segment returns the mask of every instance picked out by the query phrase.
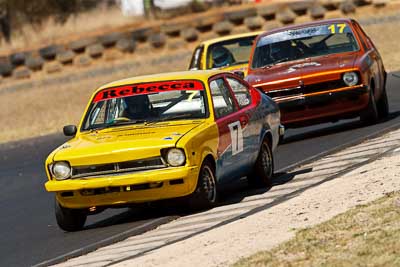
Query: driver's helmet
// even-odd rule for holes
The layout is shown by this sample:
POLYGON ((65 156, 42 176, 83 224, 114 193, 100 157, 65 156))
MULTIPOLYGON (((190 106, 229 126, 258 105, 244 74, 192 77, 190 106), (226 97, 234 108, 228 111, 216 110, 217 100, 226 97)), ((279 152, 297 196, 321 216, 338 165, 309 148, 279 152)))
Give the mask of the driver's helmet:
POLYGON ((131 119, 144 119, 150 117, 151 105, 151 104, 149 100, 148 95, 134 95, 136 96, 132 96, 124 98, 125 103, 126 107, 124 113, 124 117, 127 117, 131 119))
POLYGON ((212 51, 213 67, 219 68, 220 67, 226 66, 231 64, 235 61, 234 60, 232 53, 226 48, 222 46, 216 46, 212 51))
POLYGON ((293 49, 290 41, 282 41, 282 42, 270 44, 270 56, 273 61, 279 60, 281 59, 290 57, 292 50, 293 49))

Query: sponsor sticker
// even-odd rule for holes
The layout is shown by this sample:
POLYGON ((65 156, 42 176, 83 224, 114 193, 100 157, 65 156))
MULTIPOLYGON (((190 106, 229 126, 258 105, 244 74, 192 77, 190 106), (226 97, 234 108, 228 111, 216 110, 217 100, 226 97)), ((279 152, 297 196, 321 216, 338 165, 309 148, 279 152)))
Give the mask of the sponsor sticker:
POLYGON ((285 41, 290 40, 305 38, 326 35, 339 34, 346 33, 350 33, 352 32, 350 28, 346 23, 339 23, 335 24, 326 24, 315 26, 302 28, 298 29, 288 30, 267 35, 261 38, 258 42, 256 46, 259 47, 271 44, 285 41))
POLYGON ((183 80, 179 81, 167 81, 150 83, 146 83, 127 85, 105 89, 97 93, 93 100, 93 103, 110 99, 138 95, 158 93, 166 92, 171 91, 194 90, 204 90, 202 82, 195 80, 183 80))

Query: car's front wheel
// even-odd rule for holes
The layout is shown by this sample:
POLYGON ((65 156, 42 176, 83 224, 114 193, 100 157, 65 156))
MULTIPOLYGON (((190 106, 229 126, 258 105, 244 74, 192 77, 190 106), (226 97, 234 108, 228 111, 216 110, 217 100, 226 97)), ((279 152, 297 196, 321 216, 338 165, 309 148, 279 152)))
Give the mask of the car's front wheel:
POLYGON ((373 90, 371 87, 369 95, 369 100, 368 104, 366 108, 360 115, 360 119, 363 124, 367 124, 368 125, 376 123, 378 120, 379 116, 377 107, 373 90))
POLYGON ((250 186, 254 186, 258 187, 263 186, 270 186, 272 182, 272 179, 274 171, 274 167, 273 154, 269 144, 267 140, 264 140, 262 144, 252 173, 248 177, 248 181, 250 186))
POLYGON ((71 209, 63 207, 59 204, 57 200, 55 202, 55 210, 56 220, 59 227, 64 230, 69 232, 81 230, 86 222, 87 214, 86 210, 78 209, 71 209))
POLYGON ((217 201, 217 185, 215 175, 215 169, 213 165, 210 161, 206 160, 202 164, 199 175, 197 185, 195 190, 189 197, 189 204, 190 208, 196 210, 203 209, 211 207, 215 205, 217 201))
POLYGON ((378 113, 380 118, 387 118, 389 114, 389 108, 387 95, 386 90, 386 88, 384 88, 380 98, 377 103, 377 107, 378 113))

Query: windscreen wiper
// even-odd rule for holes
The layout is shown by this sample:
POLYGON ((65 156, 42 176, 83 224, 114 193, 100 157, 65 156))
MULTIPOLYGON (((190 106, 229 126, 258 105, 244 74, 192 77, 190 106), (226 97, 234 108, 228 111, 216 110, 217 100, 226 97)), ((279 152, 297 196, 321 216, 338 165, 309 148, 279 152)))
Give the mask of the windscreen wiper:
POLYGON ((190 113, 184 113, 182 114, 172 115, 168 115, 161 118, 156 119, 149 121, 146 122, 145 125, 149 125, 154 124, 160 122, 165 122, 169 120, 182 119, 198 119, 198 117, 189 117, 194 115, 190 113))
POLYGON ((88 128, 88 130, 93 131, 97 131, 109 128, 115 126, 120 126, 127 125, 138 124, 147 122, 147 120, 131 120, 129 121, 116 121, 106 124, 103 125, 98 127, 92 127, 88 128))
POLYGON ((284 57, 286 58, 282 58, 273 62, 273 63, 268 64, 261 67, 260 68, 264 69, 268 69, 277 64, 280 63, 290 60, 290 58, 288 57, 284 57))

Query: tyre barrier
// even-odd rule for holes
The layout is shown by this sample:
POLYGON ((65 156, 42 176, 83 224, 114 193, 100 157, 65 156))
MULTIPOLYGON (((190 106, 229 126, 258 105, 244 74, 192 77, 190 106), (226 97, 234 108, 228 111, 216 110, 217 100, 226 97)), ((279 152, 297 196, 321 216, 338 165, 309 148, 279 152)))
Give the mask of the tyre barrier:
POLYGON ((98 43, 90 45, 86 48, 87 50, 88 55, 93 58, 97 58, 101 57, 104 51, 104 48, 102 44, 98 43))
POLYGON ((50 74, 52 73, 56 73, 62 71, 62 67, 61 63, 60 63, 56 61, 54 62, 50 62, 47 64, 45 64, 44 68, 45 72, 50 74))
POLYGON ((16 68, 13 72, 13 77, 16 79, 26 79, 31 77, 31 75, 32 71, 28 68, 24 66, 23 66, 16 68))
POLYGON ((276 19, 282 23, 285 24, 290 24, 294 23, 297 16, 296 15, 290 8, 286 8, 279 11, 276 15, 276 19))
POLYGON ((19 66, 24 64, 25 63, 26 53, 22 52, 18 53, 11 54, 10 57, 9 55, 10 61, 14 66, 19 66))
POLYGON ((39 54, 43 59, 48 60, 54 60, 58 52, 62 50, 63 49, 62 46, 58 45, 50 45, 43 48, 39 49, 39 54))
POLYGON ((28 56, 25 60, 25 66, 29 69, 33 71, 38 71, 42 69, 44 62, 44 60, 39 54, 35 55, 31 54, 33 55, 28 56))
POLYGON ((57 61, 58 61, 63 64, 68 64, 72 63, 74 58, 75 58, 75 53, 71 50, 63 50, 59 52, 58 52, 56 56, 57 61))
POLYGON ((163 33, 158 33, 151 35, 149 38, 150 44, 155 48, 160 48, 164 46, 167 40, 167 38, 165 34, 163 33))
POLYGON ((116 43, 116 47, 119 51, 129 53, 133 52, 135 50, 136 44, 134 39, 129 39, 124 37, 124 38, 119 39, 116 43))
POLYGON ((264 24, 264 21, 262 17, 260 16, 254 16, 252 17, 248 17, 244 19, 244 23, 250 31, 256 31, 261 29, 264 24))
POLYGON ((221 21, 223 22, 219 22, 215 24, 214 23, 213 30, 214 31, 221 36, 229 35, 231 31, 232 31, 234 26, 231 22, 227 21, 221 21))
POLYGON ((298 16, 307 16, 312 20, 323 19, 330 10, 339 10, 345 15, 357 12, 365 6, 371 6, 375 8, 382 8, 391 3, 387 0, 318 0, 312 1, 298 0, 289 2, 275 3, 246 4, 229 8, 222 12, 216 10, 185 17, 153 22, 151 26, 144 26, 137 28, 130 24, 126 30, 118 30, 94 36, 88 36, 65 43, 57 43, 48 45, 33 51, 19 51, 0 57, 0 78, 29 79, 34 72, 42 71, 49 74, 61 72, 65 65, 74 65, 84 67, 95 64, 100 58, 109 61, 124 58, 124 54, 134 54, 155 53, 165 50, 175 50, 185 48, 189 45, 213 36, 223 36, 236 32, 240 29, 246 29, 250 31, 269 30, 277 26, 295 23, 298 16))
POLYGON ((198 31, 194 28, 186 28, 181 31, 182 38, 186 41, 188 42, 192 42, 197 41, 198 37, 198 31))
POLYGON ((311 18, 315 20, 322 19, 325 17, 326 9, 321 5, 315 5, 310 8, 310 14, 311 18))

